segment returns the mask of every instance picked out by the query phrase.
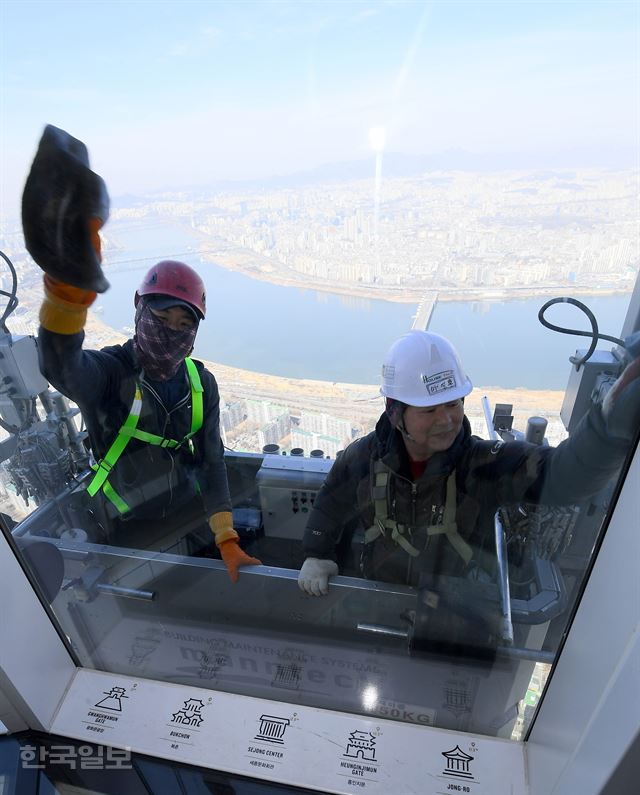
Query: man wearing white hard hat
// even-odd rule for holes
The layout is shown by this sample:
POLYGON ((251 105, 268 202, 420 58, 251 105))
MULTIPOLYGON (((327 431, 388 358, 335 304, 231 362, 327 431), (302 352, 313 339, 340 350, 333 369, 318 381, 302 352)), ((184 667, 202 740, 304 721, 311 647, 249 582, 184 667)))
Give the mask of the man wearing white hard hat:
POLYGON ((495 565, 493 525, 497 508, 520 503, 570 504, 600 491, 619 470, 639 422, 640 388, 640 359, 635 358, 613 386, 602 407, 595 404, 570 437, 556 448, 516 441, 507 443, 483 440, 472 436, 463 403, 473 388, 454 347, 444 337, 430 332, 410 331, 393 344, 383 362, 381 394, 385 397, 385 409, 374 431, 350 444, 335 462, 310 514, 303 543, 306 558, 299 575, 299 587, 315 597, 327 593, 329 578, 337 574, 336 549, 344 535, 359 529, 363 535, 361 573, 365 578, 416 586, 424 575, 480 576, 493 573, 495 565))

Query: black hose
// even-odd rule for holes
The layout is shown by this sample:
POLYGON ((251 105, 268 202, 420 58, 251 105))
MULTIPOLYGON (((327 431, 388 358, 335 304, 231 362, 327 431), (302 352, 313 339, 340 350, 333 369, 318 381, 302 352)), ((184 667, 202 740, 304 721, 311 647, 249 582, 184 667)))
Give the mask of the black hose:
POLYGON ((17 292, 17 275, 13 264, 6 254, 0 250, 0 257, 2 257, 8 265, 12 275, 12 283, 11 294, 3 290, 0 290, 0 294, 8 297, 9 299, 5 308, 4 312, 0 318, 0 327, 8 332, 6 325, 6 321, 10 314, 15 310, 18 305, 17 292))
POLYGON ((584 363, 590 359, 600 339, 610 341, 624 347, 624 341, 616 337, 600 333, 595 315, 585 304, 578 300, 568 297, 559 297, 547 301, 541 308, 538 313, 538 318, 542 325, 552 330, 571 335, 590 337, 591 341, 589 348, 584 356, 579 358, 575 356, 570 356, 569 361, 576 366, 577 371, 584 363), (555 325, 551 323, 544 318, 545 311, 552 305, 559 303, 568 303, 577 307, 586 314, 591 324, 591 331, 582 331, 555 325))

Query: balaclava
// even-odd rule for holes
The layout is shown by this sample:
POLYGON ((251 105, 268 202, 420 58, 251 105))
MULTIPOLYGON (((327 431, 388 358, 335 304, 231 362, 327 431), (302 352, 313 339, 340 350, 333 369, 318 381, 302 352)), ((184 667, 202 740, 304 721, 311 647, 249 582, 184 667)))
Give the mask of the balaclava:
POLYGON ((197 323, 191 328, 183 330, 174 330, 165 325, 162 320, 153 314, 148 303, 143 296, 136 307, 135 322, 134 349, 139 363, 147 377, 153 380, 164 381, 168 380, 174 376, 185 357, 189 355, 193 347, 198 327, 197 323))

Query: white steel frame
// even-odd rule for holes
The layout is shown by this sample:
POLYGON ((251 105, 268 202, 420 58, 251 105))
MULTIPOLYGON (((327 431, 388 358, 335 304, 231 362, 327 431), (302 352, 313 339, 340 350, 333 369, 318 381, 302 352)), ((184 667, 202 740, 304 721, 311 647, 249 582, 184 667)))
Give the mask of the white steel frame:
MULTIPOLYGON (((605 791, 608 779, 619 769, 640 733, 640 447, 634 456, 565 645, 557 663, 524 750, 525 795, 596 795, 605 791)), ((12 733, 27 728, 48 731, 66 698, 77 668, 7 541, 2 535, 0 539, 0 719, 12 733)), ((504 748, 505 768, 513 763, 513 752, 507 752, 508 743, 496 739, 498 754, 504 748)), ((416 726, 415 731, 436 732, 451 739, 451 732, 416 726)), ((175 688, 175 684, 153 683, 158 687, 175 688)))

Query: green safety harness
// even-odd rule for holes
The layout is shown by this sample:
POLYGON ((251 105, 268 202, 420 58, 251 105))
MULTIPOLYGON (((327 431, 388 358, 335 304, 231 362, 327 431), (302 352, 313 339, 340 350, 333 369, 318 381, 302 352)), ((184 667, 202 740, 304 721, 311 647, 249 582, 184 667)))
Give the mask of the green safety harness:
MULTIPOLYGON (((412 557, 418 557, 421 551, 411 543, 414 528, 397 522, 389 518, 389 513, 391 477, 394 473, 379 459, 373 462, 371 492, 375 511, 374 524, 365 531, 365 544, 373 543, 380 536, 389 537, 412 557)), ((471 547, 458 532, 456 520, 456 479, 454 470, 447 479, 445 507, 441 524, 426 526, 427 537, 444 534, 450 543, 467 565, 474 554, 471 547)))
POLYGON ((203 425, 203 389, 200 377, 195 364, 190 358, 184 358, 191 390, 191 430, 180 441, 166 438, 137 429, 142 406, 142 389, 140 383, 136 383, 134 397, 129 414, 107 452, 100 462, 91 467, 96 473, 87 488, 87 493, 93 497, 101 490, 106 498, 116 507, 120 514, 127 513, 130 509, 126 502, 118 495, 109 482, 109 475, 132 438, 146 443, 164 448, 177 449, 187 442, 193 454, 193 446, 190 440, 203 425))

